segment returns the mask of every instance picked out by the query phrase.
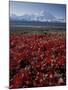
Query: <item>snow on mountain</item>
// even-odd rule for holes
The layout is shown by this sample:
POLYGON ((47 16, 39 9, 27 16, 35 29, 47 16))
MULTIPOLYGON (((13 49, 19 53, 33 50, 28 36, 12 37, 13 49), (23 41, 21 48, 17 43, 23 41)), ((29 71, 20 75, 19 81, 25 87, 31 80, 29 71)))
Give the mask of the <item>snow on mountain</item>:
POLYGON ((55 16, 48 12, 44 11, 41 11, 43 12, 39 12, 41 13, 37 15, 38 14, 29 14, 31 15, 26 14, 19 16, 18 16, 14 14, 13 13, 10 17, 10 20, 15 20, 28 21, 34 21, 47 22, 45 21, 50 22, 64 22, 64 19, 59 19, 55 17, 55 16))

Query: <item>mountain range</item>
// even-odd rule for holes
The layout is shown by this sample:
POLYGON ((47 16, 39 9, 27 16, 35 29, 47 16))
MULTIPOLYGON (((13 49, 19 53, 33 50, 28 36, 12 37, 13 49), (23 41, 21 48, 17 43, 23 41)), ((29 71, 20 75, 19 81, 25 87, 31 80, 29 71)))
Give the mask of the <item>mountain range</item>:
POLYGON ((52 14, 48 12, 44 11, 41 11, 43 12, 38 15, 39 14, 24 14, 20 16, 13 14, 10 15, 10 20, 15 21, 15 20, 18 21, 34 21, 47 22, 65 22, 65 19, 63 18, 58 18, 52 14))

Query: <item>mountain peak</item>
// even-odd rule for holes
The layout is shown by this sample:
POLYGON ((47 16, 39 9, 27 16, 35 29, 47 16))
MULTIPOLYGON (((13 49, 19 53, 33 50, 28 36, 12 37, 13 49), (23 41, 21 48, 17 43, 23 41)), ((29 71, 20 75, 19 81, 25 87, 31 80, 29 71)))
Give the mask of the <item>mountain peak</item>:
POLYGON ((45 21, 50 22, 57 22, 55 21, 61 22, 59 21, 64 22, 63 18, 61 21, 61 19, 57 19, 54 15, 49 12, 45 11, 41 11, 39 15, 35 14, 32 14, 28 15, 30 14, 25 14, 20 16, 14 15, 16 14, 11 14, 10 17, 11 20, 19 20, 24 21, 22 20, 27 21, 34 21, 47 22, 45 21))

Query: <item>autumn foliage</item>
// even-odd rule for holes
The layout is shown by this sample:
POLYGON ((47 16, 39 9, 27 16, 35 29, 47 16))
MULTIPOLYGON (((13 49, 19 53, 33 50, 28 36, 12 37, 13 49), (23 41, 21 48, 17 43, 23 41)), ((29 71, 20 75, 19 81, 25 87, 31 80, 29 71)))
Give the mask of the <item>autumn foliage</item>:
POLYGON ((11 33, 10 36, 10 65, 9 63, 10 69, 10 88, 19 88, 36 87, 53 86, 65 85, 66 83, 66 73, 65 75, 66 71, 66 49, 65 34, 63 32, 61 33, 56 32, 56 33, 37 34, 27 34, 15 33, 11 33))

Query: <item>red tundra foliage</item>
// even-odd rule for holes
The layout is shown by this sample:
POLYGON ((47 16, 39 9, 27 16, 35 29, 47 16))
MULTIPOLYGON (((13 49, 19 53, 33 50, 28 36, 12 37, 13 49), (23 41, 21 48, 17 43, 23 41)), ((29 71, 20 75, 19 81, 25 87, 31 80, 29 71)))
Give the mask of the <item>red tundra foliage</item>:
POLYGON ((45 34, 23 34, 19 33, 21 34, 15 33, 17 34, 12 33, 11 35, 10 33, 10 88, 20 88, 33 87, 37 87, 50 86, 65 85, 66 83, 66 73, 65 75, 66 71, 66 44, 65 39, 66 39, 64 34, 62 33, 57 33, 51 34, 53 33, 45 34))

